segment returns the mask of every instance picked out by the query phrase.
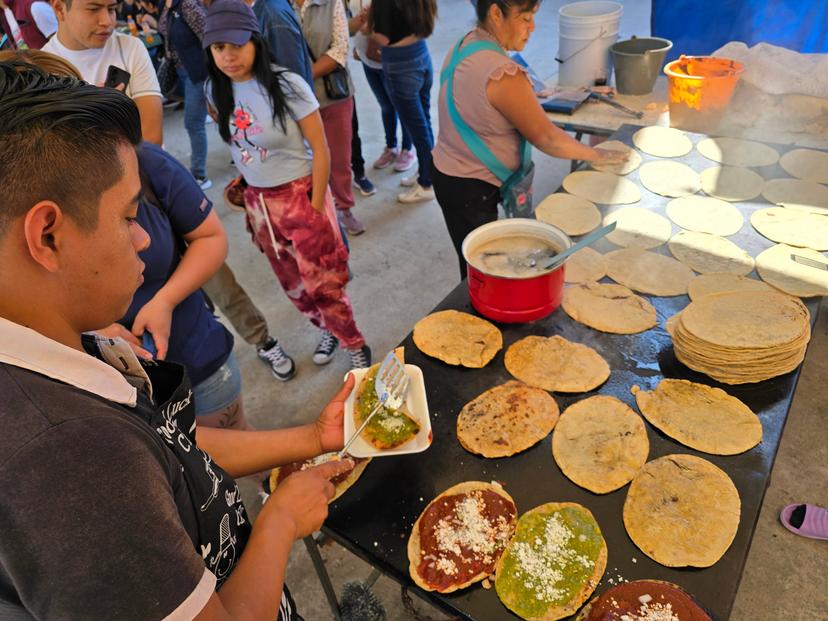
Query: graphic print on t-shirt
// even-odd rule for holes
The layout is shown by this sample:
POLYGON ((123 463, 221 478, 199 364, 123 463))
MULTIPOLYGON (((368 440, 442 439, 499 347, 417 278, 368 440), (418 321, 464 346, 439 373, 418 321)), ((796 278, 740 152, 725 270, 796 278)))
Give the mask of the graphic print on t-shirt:
POLYGON ((269 153, 267 149, 262 147, 258 147, 249 141, 249 136, 251 136, 263 133, 263 130, 250 108, 243 103, 239 103, 233 112, 231 120, 231 125, 234 131, 231 138, 235 145, 239 149, 241 156, 241 160, 244 165, 249 165, 253 160, 253 156, 247 148, 240 143, 243 141, 250 147, 258 152, 261 161, 263 162, 269 157, 269 153))

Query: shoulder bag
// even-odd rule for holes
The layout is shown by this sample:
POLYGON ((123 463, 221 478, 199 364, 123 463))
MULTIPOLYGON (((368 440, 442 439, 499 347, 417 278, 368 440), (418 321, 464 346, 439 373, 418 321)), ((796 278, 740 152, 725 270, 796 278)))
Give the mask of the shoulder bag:
POLYGON ((506 56, 505 52, 493 42, 480 41, 468 44, 461 50, 462 38, 454 47, 449 63, 441 75, 441 83, 446 83, 446 102, 449 114, 461 138, 472 153, 501 181, 500 194, 500 202, 503 207, 506 217, 533 217, 533 208, 532 185, 534 173, 534 165, 531 159, 531 145, 522 135, 520 140, 521 162, 517 170, 512 170, 505 166, 492 152, 482 139, 462 118, 453 101, 453 85, 455 68, 465 59, 477 52, 485 50, 495 51, 506 56))

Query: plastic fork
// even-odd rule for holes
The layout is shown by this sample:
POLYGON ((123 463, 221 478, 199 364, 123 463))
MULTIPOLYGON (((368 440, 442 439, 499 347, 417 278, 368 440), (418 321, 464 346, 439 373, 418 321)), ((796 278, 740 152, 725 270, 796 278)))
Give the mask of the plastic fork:
POLYGON ((410 381, 404 366, 392 351, 388 353, 379 367, 375 383, 375 389, 378 400, 377 404, 362 424, 352 436, 338 454, 339 459, 344 457, 352 444, 361 434, 378 411, 383 407, 396 410, 402 406, 406 399, 410 381))

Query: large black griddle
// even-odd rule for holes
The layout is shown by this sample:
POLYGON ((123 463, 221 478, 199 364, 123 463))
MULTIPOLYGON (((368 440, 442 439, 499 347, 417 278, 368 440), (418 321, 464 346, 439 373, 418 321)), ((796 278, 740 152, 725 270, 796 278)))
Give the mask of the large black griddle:
MULTIPOLYGON (((454 594, 442 595, 420 591, 409 579, 406 547, 411 528, 421 511, 439 492, 465 480, 500 481, 514 498, 520 514, 545 502, 580 502, 594 513, 608 544, 608 566, 596 594, 621 579, 658 579, 674 582, 693 594, 719 621, 729 618, 800 371, 759 383, 726 387, 676 361, 670 337, 663 329, 664 321, 689 303, 688 297, 649 297, 659 314, 659 327, 637 335, 615 335, 598 332, 573 321, 560 309, 544 320, 527 324, 500 324, 505 347, 485 369, 473 370, 449 366, 418 351, 409 334, 404 341, 407 362, 420 366, 424 374, 435 442, 424 454, 374 459, 356 485, 333 505, 324 532, 392 578, 417 591, 448 614, 461 618, 490 621, 518 619, 498 599, 494 589, 486 590, 479 584, 454 594), (612 371, 609 380, 595 391, 573 395, 554 394, 561 411, 576 401, 598 394, 615 396, 638 411, 630 387, 635 384, 649 391, 663 378, 679 378, 717 386, 746 403, 759 416, 763 426, 763 443, 738 456, 711 456, 683 446, 646 423, 650 444, 649 460, 673 453, 693 454, 705 458, 729 474, 741 497, 741 520, 734 542, 719 562, 706 569, 671 569, 652 561, 632 543, 622 523, 622 509, 628 486, 607 495, 596 495, 573 484, 560 471, 551 454, 551 435, 529 450, 508 459, 485 459, 466 452, 456 439, 455 419, 462 406, 485 390, 511 379, 502 362, 505 348, 527 335, 556 335, 594 347, 608 361, 612 371)), ((751 212, 770 205, 761 197, 749 203, 734 203, 746 217, 743 229, 729 238, 754 256, 773 244, 754 231, 748 221, 751 212)), ((434 310, 454 309, 473 313, 465 281, 451 292, 434 310)), ((641 205, 664 215, 668 200, 642 188, 641 205)), ((715 164, 694 150, 678 160, 699 171, 715 164)), ((631 145, 636 126, 625 125, 611 137, 631 145)), ((788 176, 778 165, 756 170, 767 179, 788 176)), ((819 299, 805 300, 815 322, 819 299)), ((596 246, 602 253, 616 248, 604 239, 596 246)), ((694 144, 706 136, 688 134, 694 144)), ((773 145, 781 153, 794 147, 773 145)), ((637 170, 626 177, 638 183, 637 170)), ((642 153, 645 162, 658 159, 642 153)), ((665 245, 655 251, 670 254, 665 245)))

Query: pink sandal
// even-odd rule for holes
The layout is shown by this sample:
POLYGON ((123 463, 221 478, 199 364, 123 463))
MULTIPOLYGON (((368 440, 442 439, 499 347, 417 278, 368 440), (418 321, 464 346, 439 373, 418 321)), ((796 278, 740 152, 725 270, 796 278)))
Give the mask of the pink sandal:
POLYGON ((806 537, 819 540, 828 540, 828 509, 823 508, 816 505, 798 503, 785 506, 780 514, 780 520, 785 528, 796 534, 806 537), (799 522, 799 526, 794 526, 791 521, 793 517, 793 522, 799 522), (801 506, 804 510, 798 510, 801 506))

